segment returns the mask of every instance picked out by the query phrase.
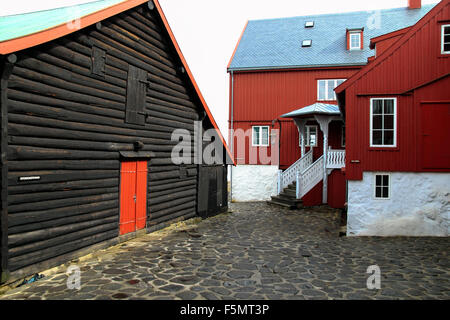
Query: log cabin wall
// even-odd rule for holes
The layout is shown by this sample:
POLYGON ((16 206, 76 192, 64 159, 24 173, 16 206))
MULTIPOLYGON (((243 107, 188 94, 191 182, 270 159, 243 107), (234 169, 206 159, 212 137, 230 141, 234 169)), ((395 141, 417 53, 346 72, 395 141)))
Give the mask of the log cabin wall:
MULTIPOLYGON (((7 124, 7 135, 2 136, 2 150, 7 147, 7 167, 2 165, 2 192, 7 186, 7 220, 2 225, 2 236, 6 231, 7 251, 2 251, 2 270, 13 272, 119 236, 120 164, 126 154, 150 156, 148 169, 147 231, 157 230, 176 220, 194 217, 197 213, 198 165, 174 165, 171 160, 171 150, 176 143, 171 141, 171 133, 176 129, 186 129, 194 136, 194 123, 202 112, 199 99, 195 94, 157 12, 140 6, 54 41, 16 53, 17 59, 7 79, 2 82, 2 127, 7 124)), ((225 176, 227 166, 221 166, 225 176)))

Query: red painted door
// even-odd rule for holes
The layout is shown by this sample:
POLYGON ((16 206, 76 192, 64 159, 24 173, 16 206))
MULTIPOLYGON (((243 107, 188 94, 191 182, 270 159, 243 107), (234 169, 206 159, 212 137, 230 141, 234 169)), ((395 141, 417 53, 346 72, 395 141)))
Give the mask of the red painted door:
POLYGON ((146 224, 147 200, 147 174, 148 170, 146 161, 138 161, 136 162, 123 162, 121 168, 120 213, 120 235, 126 234, 137 230, 144 229, 146 224))

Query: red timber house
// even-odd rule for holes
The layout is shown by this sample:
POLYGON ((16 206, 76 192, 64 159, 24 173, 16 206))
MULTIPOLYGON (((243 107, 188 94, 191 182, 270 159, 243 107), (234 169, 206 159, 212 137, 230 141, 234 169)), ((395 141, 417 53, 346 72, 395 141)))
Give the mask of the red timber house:
POLYGON ((251 21, 247 23, 228 66, 230 77, 230 131, 233 137, 229 143, 237 165, 231 169, 231 192, 233 201, 267 201, 293 208, 300 206, 314 206, 326 203, 332 207, 343 208, 347 197, 345 173, 346 143, 344 119, 339 109, 334 89, 363 68, 374 54, 370 46, 370 39, 412 26, 424 16, 434 5, 421 5, 420 1, 408 1, 408 7, 390 9, 251 21), (270 157, 270 163, 260 156, 267 153, 270 157))
POLYGON ((450 0, 443 0, 438 4, 414 26, 372 39, 371 46, 376 48, 375 59, 343 84, 336 89, 340 108, 345 117, 346 130, 346 178, 348 182, 348 212, 347 235, 416 236, 449 236, 450 188, 450 76, 450 0))

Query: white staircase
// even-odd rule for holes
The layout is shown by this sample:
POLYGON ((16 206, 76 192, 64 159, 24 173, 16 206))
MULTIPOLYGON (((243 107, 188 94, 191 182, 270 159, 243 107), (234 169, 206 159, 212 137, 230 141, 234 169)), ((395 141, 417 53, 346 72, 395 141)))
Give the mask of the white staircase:
POLYGON ((295 199, 289 199, 291 202, 296 199, 298 200, 302 198, 321 181, 324 179, 324 170, 326 170, 328 175, 335 169, 339 169, 345 167, 345 150, 330 150, 327 150, 326 159, 323 155, 314 162, 312 149, 290 167, 283 172, 280 170, 278 174, 278 197, 273 197, 272 201, 276 200, 280 201, 286 198, 290 195, 290 191, 295 185, 295 199), (326 167, 324 162, 326 160, 326 167))

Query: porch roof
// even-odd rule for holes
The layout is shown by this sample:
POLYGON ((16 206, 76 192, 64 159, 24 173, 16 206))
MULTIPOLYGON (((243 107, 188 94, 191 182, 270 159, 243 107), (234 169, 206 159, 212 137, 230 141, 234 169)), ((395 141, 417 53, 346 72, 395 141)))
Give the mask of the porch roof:
POLYGON ((314 103, 314 104, 299 109, 280 116, 280 117, 285 118, 291 118, 300 117, 304 116, 317 114, 326 115, 333 115, 331 116, 339 115, 341 114, 338 105, 330 104, 318 103, 314 103))

